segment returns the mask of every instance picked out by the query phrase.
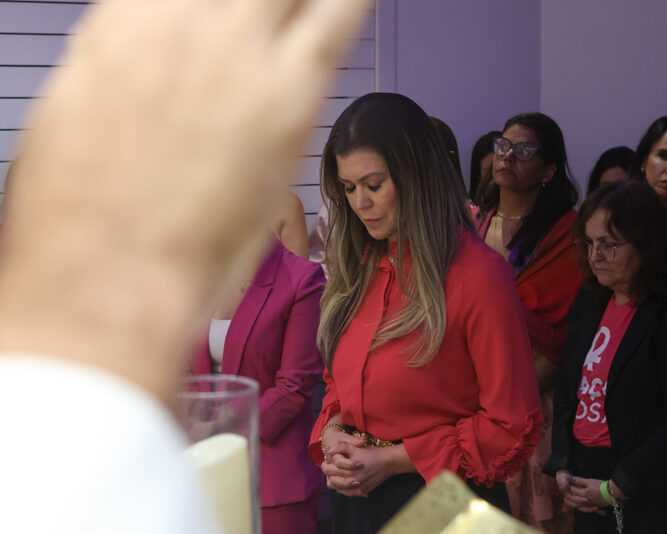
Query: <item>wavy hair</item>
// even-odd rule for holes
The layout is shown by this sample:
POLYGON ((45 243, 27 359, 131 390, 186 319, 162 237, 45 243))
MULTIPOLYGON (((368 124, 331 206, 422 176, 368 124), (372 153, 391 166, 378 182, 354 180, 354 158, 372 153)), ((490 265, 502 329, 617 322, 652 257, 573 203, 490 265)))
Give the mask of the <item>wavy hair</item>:
POLYGON ((384 160, 396 190, 399 207, 396 262, 399 284, 406 298, 404 304, 396 314, 386 318, 380 326, 371 345, 371 349, 417 330, 417 339, 406 356, 408 365, 417 366, 425 365, 432 360, 441 344, 446 324, 444 282, 448 269, 457 250, 462 228, 473 230, 464 188, 433 125, 426 114, 415 102, 404 96, 392 93, 370 93, 356 100, 344 111, 335 123, 324 149, 321 170, 321 186, 323 194, 330 207, 330 221, 325 250, 329 276, 321 302, 321 316, 317 339, 325 363, 330 370, 337 342, 361 304, 379 261, 388 251, 387 241, 373 239, 350 207, 338 174, 337 157, 361 148, 375 150, 384 160), (406 244, 412 256, 412 269, 406 274, 404 264, 406 244))

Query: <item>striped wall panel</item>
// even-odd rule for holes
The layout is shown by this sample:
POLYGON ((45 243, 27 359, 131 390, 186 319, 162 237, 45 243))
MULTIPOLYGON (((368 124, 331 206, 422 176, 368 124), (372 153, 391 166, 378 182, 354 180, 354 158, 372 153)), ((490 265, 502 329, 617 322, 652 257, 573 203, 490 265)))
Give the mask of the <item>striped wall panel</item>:
MULTIPOLYGON (((4 179, 9 163, 16 155, 18 135, 25 126, 25 118, 30 105, 41 96, 41 87, 46 76, 58 66, 67 35, 71 33, 76 21, 85 11, 90 1, 0 1, 0 191, 4 191, 4 179)), ((337 80, 324 99, 322 110, 313 127, 313 132, 294 180, 293 190, 302 199, 310 229, 322 201, 319 189, 319 174, 320 156, 331 127, 342 111, 357 97, 374 90, 375 84, 375 10, 369 13, 368 19, 350 54, 337 68, 337 80)))

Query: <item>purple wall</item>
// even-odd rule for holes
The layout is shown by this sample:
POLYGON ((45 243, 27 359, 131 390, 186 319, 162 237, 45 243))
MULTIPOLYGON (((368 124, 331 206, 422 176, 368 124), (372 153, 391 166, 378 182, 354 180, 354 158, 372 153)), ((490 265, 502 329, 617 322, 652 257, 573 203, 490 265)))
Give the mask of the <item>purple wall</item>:
POLYGON ((416 100, 427 112, 448 122, 458 138, 464 177, 468 181, 470 151, 477 137, 490 129, 500 129, 507 118, 519 112, 541 111, 552 116, 562 127, 574 176, 585 191, 589 173, 600 153, 610 147, 622 144, 635 148, 642 134, 654 119, 667 113, 667 69, 664 62, 664 52, 667 48, 667 1, 662 0, 463 0, 378 0, 378 89, 401 92, 416 100))
POLYGON ((665 63, 665 52, 667 48, 667 1, 663 0, 542 0, 542 13, 541 110, 555 118, 563 130, 573 173, 585 190, 588 176, 601 152, 613 146, 624 144, 634 149, 642 135, 654 119, 667 113, 667 67, 665 63))
POLYGON ((395 51, 382 43, 382 8, 389 9, 394 0, 379 0, 380 22, 378 33, 380 58, 384 61, 383 52, 395 53, 395 86, 391 87, 380 75, 379 90, 394 90, 412 98, 430 114, 439 117, 450 125, 458 140, 464 179, 468 183, 470 153, 477 138, 491 129, 501 129, 506 119, 519 112, 538 110, 540 101, 540 2, 533 0, 505 0, 501 2, 484 0, 395 0, 395 51))

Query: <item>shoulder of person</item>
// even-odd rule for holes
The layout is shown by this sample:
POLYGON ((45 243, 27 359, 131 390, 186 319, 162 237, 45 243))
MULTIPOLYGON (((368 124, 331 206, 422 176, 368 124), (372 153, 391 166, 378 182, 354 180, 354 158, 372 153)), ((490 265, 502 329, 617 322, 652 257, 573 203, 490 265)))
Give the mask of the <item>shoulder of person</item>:
POLYGON ((324 283, 325 279, 323 270, 321 265, 296 255, 290 251, 285 247, 281 245, 281 258, 279 272, 287 274, 294 280, 311 279, 324 283))

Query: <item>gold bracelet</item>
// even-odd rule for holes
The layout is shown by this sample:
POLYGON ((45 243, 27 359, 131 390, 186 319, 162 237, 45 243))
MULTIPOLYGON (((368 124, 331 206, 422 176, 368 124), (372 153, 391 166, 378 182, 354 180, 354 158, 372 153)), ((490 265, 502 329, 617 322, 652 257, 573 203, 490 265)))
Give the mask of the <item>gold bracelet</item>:
POLYGON ((327 423, 323 429, 320 435, 319 440, 325 462, 329 460, 327 455, 323 449, 323 437, 326 430, 330 428, 333 428, 342 432, 346 432, 345 428, 341 425, 337 423, 327 423))
POLYGON ((330 428, 334 428, 339 431, 344 432, 346 432, 345 428, 341 425, 337 423, 327 423, 323 429, 321 433, 319 439, 321 445, 322 443, 324 434, 326 430, 330 428))

